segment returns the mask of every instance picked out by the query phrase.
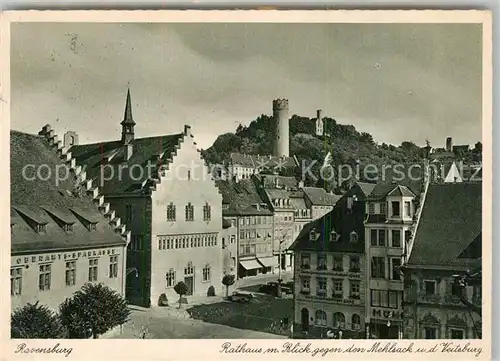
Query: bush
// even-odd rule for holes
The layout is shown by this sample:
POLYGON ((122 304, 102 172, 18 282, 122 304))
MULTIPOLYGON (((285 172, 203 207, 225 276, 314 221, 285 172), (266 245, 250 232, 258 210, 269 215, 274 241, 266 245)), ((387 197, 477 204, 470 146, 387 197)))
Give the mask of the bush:
POLYGON ((235 282, 235 275, 229 274, 227 274, 223 276, 222 281, 222 283, 225 287, 226 285, 226 297, 228 297, 228 292, 229 286, 233 285, 235 282))
POLYGON ((163 293, 159 296, 158 305, 158 306, 163 307, 168 306, 168 299, 165 293, 163 293))
POLYGON ((187 286, 184 282, 180 281, 174 287, 175 292, 179 295, 179 309, 181 308, 182 296, 186 295, 188 290, 187 286))
POLYGON ((212 286, 211 285, 208 289, 207 294, 208 297, 212 297, 215 296, 215 288, 212 286))
POLYGON ((11 338, 24 339, 52 339, 67 338, 67 332, 63 326, 57 314, 49 309, 49 308, 36 302, 35 304, 28 304, 21 308, 16 309, 11 316, 11 338))
POLYGON ((122 295, 113 290, 101 283, 97 284, 87 283, 70 298, 67 298, 60 306, 61 319, 64 326, 68 329, 70 338, 96 338, 117 326, 121 325, 128 321, 130 313, 127 303, 122 295))

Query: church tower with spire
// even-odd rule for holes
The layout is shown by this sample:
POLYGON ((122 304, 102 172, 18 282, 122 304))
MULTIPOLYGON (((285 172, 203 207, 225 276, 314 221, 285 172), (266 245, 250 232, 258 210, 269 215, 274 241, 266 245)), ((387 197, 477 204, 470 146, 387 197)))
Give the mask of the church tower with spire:
POLYGON ((130 87, 127 92, 126 104, 123 121, 120 123, 122 126, 122 144, 127 145, 134 140, 134 128, 136 124, 133 119, 132 112, 131 100, 130 91, 130 87))

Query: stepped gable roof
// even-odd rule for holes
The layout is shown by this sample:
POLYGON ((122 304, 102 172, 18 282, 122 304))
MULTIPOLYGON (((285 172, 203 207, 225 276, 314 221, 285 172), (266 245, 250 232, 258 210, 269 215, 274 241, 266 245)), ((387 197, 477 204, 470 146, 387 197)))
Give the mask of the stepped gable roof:
POLYGON ((143 192, 144 183, 150 179, 158 178, 158 169, 160 165, 166 166, 172 159, 172 154, 177 150, 184 138, 184 133, 179 133, 161 136, 138 138, 131 141, 132 148, 132 155, 128 161, 125 158, 125 148, 121 141, 113 141, 90 144, 71 146, 70 151, 78 165, 85 166, 88 179, 94 179, 103 195, 118 195, 143 192), (157 165, 148 169, 148 164, 157 165), (137 169, 140 165, 142 170, 137 169))
POLYGON ((223 203, 229 205, 228 209, 223 210, 223 216, 238 215, 272 215, 272 212, 268 209, 264 207, 260 207, 261 205, 265 204, 258 193, 253 182, 247 179, 237 181, 231 180, 217 180, 216 184, 222 195, 223 203), (260 209, 257 209, 258 204, 260 209))
POLYGON ((425 199, 419 223, 416 230, 413 247, 408 264, 418 266, 437 266, 466 267, 477 263, 477 259, 465 258, 463 253, 473 245, 477 248, 481 241, 482 221, 482 183, 445 183, 443 184, 430 184, 425 199))
POLYGON ((126 242, 113 228, 99 211, 89 196, 73 193, 79 187, 68 168, 61 160, 56 152, 44 137, 11 130, 10 136, 11 156, 10 162, 11 172, 11 221, 12 227, 11 250, 12 254, 46 251, 91 248, 103 247, 115 245, 125 246, 126 242), (32 227, 37 224, 46 226, 46 231, 38 233, 32 227), (73 224, 73 232, 65 232, 61 224, 73 224), (90 223, 96 223, 96 231, 90 231, 85 224, 86 220, 90 223), (36 176, 36 169, 41 169, 42 178, 36 176), (59 169, 58 175, 61 181, 57 181, 56 173, 59 169), (78 218, 75 213, 83 215, 83 218, 78 218), (26 164, 31 167, 25 168, 26 164))
POLYGON ((327 193, 325 189, 317 187, 303 187, 303 191, 313 206, 334 206, 342 196, 334 194, 327 193))

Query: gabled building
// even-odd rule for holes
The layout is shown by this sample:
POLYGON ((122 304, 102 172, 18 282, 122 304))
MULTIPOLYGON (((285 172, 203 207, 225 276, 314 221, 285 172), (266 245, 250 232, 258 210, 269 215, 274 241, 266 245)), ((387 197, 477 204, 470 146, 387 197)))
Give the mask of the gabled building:
POLYGON ((275 175, 260 174, 253 177, 253 179, 258 190, 259 194, 273 214, 274 222, 274 239, 273 252, 275 257, 278 257, 278 263, 282 271, 291 270, 293 266, 293 253, 288 249, 294 240, 295 214, 295 209, 292 203, 292 196, 299 191, 298 186, 298 181, 293 177, 287 177, 275 175))
POLYGON ((213 289, 221 292, 222 258, 220 233, 222 229, 222 197, 196 145, 190 126, 184 126, 184 132, 153 137, 136 138, 131 99, 128 91, 122 128, 122 139, 106 142, 72 146, 70 150, 79 165, 86 167, 87 177, 91 179, 114 209, 110 215, 118 214, 131 230, 132 236, 128 249, 127 266, 138 268, 138 277, 127 277, 127 297, 131 303, 144 306, 157 305, 161 296, 165 295, 169 301, 179 298, 174 289, 175 284, 182 280, 188 287, 188 295, 205 295, 213 289))
MULTIPOLYGON (((382 339, 395 339, 402 338, 402 316, 403 280, 401 275, 400 268, 410 251, 412 230, 415 220, 421 193, 428 178, 410 177, 411 173, 407 168, 406 177, 397 182, 393 179, 399 179, 396 172, 387 172, 386 177, 375 186, 366 200, 365 240, 366 268, 366 276, 367 280, 366 295, 367 305, 366 314, 367 334, 371 337, 382 339)), ((428 173, 423 171, 423 175, 428 173)))
POLYGON ((107 215, 112 211, 109 204, 103 203, 103 197, 68 151, 68 143, 69 137, 65 136, 66 144, 59 140, 55 132, 45 125, 39 135, 35 135, 11 131, 10 136, 11 210, 11 254, 10 277, 12 309, 30 303, 40 302, 56 311, 61 303, 88 282, 103 283, 120 294, 125 294, 126 260, 126 247, 131 235, 118 217, 107 215))
POLYGON ((238 180, 236 179, 228 181, 218 181, 217 184, 223 197, 223 216, 235 226, 236 238, 236 244, 229 243, 227 251, 230 253, 229 257, 234 265, 236 272, 237 278, 241 278, 274 272, 278 265, 277 258, 273 256, 273 213, 267 208, 267 204, 261 199, 253 182, 249 179, 238 180))
POLYGON ((429 185, 419 220, 416 229, 413 246, 408 260, 404 265, 405 290, 404 307, 405 320, 404 325, 404 338, 417 339, 469 339, 481 337, 481 317, 466 304, 463 299, 480 309, 482 294, 481 282, 467 286, 464 292, 456 283, 457 277, 481 267, 482 247, 482 183, 464 183, 434 184, 429 185))
POLYGON ((302 189, 305 195, 305 201, 306 205, 311 211, 311 215, 312 219, 317 219, 330 212, 334 207, 336 203, 342 196, 339 195, 328 193, 325 189, 316 187, 303 187, 302 189))
POLYGON ((292 157, 265 155, 260 155, 236 153, 231 153, 226 177, 232 178, 237 178, 238 180, 245 179, 249 179, 254 175, 265 171, 270 172, 278 172, 282 170, 295 168, 297 165, 296 160, 292 157))
POLYGON ((338 201, 332 211, 305 226, 291 247, 294 253, 295 264, 294 269, 294 325, 295 337, 307 336, 318 338, 325 335, 328 329, 342 332, 343 338, 365 338, 365 309, 366 291, 364 241, 365 194, 358 185, 353 185, 338 201))

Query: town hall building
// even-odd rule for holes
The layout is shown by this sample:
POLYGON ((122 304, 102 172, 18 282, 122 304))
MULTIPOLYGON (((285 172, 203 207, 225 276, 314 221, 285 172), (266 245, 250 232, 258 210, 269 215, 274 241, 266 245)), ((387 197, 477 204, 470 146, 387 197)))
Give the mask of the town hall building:
POLYGON ((184 282, 188 289, 187 295, 207 295, 210 291, 221 292, 222 258, 220 234, 222 230, 222 197, 203 160, 191 133, 191 127, 186 125, 183 132, 156 137, 136 138, 134 129, 136 124, 133 118, 131 96, 128 90, 124 118, 121 123, 122 135, 120 140, 84 145, 74 145, 70 149, 78 164, 85 165, 88 176, 100 181, 99 187, 107 200, 132 232, 131 241, 128 248, 127 266, 138 270, 138 277, 128 276, 126 296, 129 302, 147 307, 158 304, 165 295, 169 303, 179 298, 173 287, 180 281, 184 282))

